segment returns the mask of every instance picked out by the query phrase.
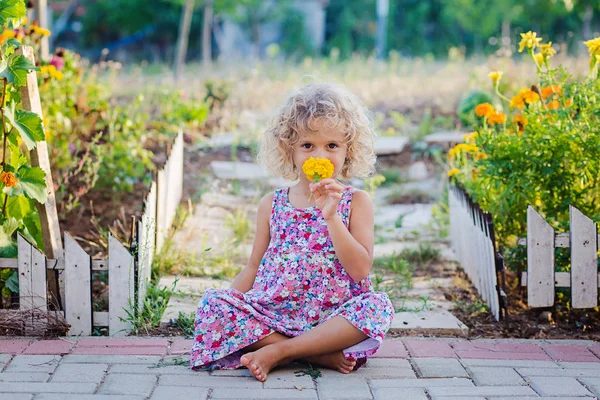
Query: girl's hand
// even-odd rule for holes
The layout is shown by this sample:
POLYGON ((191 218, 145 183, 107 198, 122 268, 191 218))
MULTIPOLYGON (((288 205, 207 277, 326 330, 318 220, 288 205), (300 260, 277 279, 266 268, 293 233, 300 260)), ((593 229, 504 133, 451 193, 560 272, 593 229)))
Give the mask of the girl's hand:
POLYGON ((329 178, 316 183, 310 183, 310 190, 315 198, 316 206, 320 209, 325 220, 332 218, 336 215, 339 202, 341 198, 341 194, 345 187, 336 180, 329 178))

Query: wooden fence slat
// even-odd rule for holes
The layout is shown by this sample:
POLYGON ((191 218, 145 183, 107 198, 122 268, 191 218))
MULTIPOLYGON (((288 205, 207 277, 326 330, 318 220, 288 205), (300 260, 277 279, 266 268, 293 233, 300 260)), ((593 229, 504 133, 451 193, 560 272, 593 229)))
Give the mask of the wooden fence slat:
POLYGON ((593 308, 597 306, 598 302, 598 288, 596 280, 598 263, 597 232, 596 223, 579 211, 576 207, 570 206, 570 224, 571 266, 572 308, 593 308))
POLYGON ((46 279, 45 256, 19 233, 17 240, 18 244, 19 284, 19 305, 21 310, 38 310, 39 313, 31 313, 31 318, 24 322, 26 333, 37 333, 36 327, 43 323, 43 321, 35 321, 47 313, 47 300, 46 279))
POLYGON ((31 275, 32 271, 31 262, 32 245, 19 233, 17 238, 18 250, 18 267, 19 289, 19 301, 21 309, 31 309, 33 306, 32 298, 31 275))
POLYGON ((528 270, 528 304, 532 307, 549 307, 553 305, 555 297, 554 266, 554 229, 535 211, 533 207, 529 206, 527 212, 527 248, 528 270))
POLYGON ((65 254, 65 266, 64 270, 65 280, 65 317, 67 322, 71 325, 69 330, 68 335, 73 336, 90 336, 92 333, 92 308, 91 285, 92 279, 91 258, 68 232, 64 232, 65 254))
POLYGON ((158 171, 156 183, 157 181, 156 224, 156 252, 160 251, 165 240, 167 232, 166 222, 167 214, 167 203, 168 185, 166 171, 165 169, 158 171))
POLYGON ((114 236, 109 233, 109 319, 109 332, 110 336, 125 336, 132 327, 131 323, 127 319, 127 310, 133 313, 131 308, 135 306, 133 303, 134 295, 134 262, 133 257, 130 253, 114 236))

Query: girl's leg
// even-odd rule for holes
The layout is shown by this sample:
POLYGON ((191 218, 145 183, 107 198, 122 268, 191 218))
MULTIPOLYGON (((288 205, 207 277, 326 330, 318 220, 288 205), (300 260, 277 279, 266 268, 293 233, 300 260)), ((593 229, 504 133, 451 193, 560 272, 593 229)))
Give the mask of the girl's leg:
POLYGON ((272 343, 256 351, 246 354, 241 357, 242 364, 247 367, 258 380, 265 381, 270 370, 277 365, 287 363, 293 360, 335 353, 360 342, 369 337, 341 316, 336 316, 313 329, 299 336, 287 340, 283 340, 272 343))
MULTIPOLYGON (((342 351, 339 350, 331 353, 317 356, 306 357, 302 360, 339 371, 343 373, 350 373, 356 364, 356 360, 346 359, 342 351)), ((275 331, 274 333, 244 348, 243 351, 248 352, 253 352, 272 344, 282 341, 291 339, 290 338, 275 331)))

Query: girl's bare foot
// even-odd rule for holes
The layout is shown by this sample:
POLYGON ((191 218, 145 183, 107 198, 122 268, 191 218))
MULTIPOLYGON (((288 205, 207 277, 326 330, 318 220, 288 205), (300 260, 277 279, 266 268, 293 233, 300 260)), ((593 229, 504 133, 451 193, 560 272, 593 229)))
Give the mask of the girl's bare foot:
POLYGON ((356 359, 346 358, 341 350, 333 353, 317 356, 309 357, 305 359, 306 361, 347 374, 351 372, 356 364, 356 359))
POLYGON ((275 349, 273 345, 268 345, 256 351, 247 353, 242 356, 240 360, 242 364, 247 367, 257 380, 262 382, 266 381, 268 374, 275 366, 286 363, 286 360, 282 359, 279 350, 275 349))

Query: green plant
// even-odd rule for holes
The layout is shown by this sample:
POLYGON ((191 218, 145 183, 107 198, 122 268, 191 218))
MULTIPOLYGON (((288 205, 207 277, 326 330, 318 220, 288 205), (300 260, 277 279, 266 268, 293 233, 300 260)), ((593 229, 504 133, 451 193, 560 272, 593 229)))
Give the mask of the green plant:
POLYGON ((132 334, 137 335, 141 333, 148 334, 150 329, 159 326, 170 299, 175 290, 178 281, 176 278, 171 287, 160 287, 154 283, 148 286, 146 295, 140 308, 130 300, 129 308, 125 310, 127 315, 123 320, 129 322, 132 327, 132 334))
POLYGON ((469 127, 476 126, 480 120, 475 114, 475 107, 480 104, 485 103, 492 103, 492 98, 488 93, 478 90, 474 90, 465 94, 459 101, 457 112, 459 118, 462 124, 469 127))
POLYGON ((426 203, 430 203, 433 199, 432 195, 428 192, 421 189, 416 188, 411 190, 396 189, 386 196, 386 201, 390 204, 405 204, 426 203))
POLYGON ((440 250, 432 247, 428 244, 420 243, 416 249, 408 248, 403 249, 400 254, 400 257, 407 261, 408 263, 421 265, 427 265, 440 260, 441 258, 440 250))
POLYGON ((370 194, 371 198, 374 198, 376 189, 384 183, 386 178, 383 175, 379 174, 374 175, 374 176, 364 179, 365 187, 366 191, 370 194))
POLYGON ((195 315, 192 311, 189 315, 182 312, 179 312, 177 319, 174 321, 174 325, 182 331, 185 336, 190 337, 194 335, 194 329, 195 315))
POLYGON ((383 187, 392 186, 390 185, 401 183, 407 181, 403 177, 400 170, 396 168, 386 168, 379 173, 385 178, 384 182, 380 185, 383 187))
POLYGON ((227 215, 226 222, 227 227, 232 230, 234 237, 234 245, 238 245, 244 242, 249 236, 251 232, 251 225, 250 221, 247 216, 247 210, 237 209, 231 214, 227 215))

